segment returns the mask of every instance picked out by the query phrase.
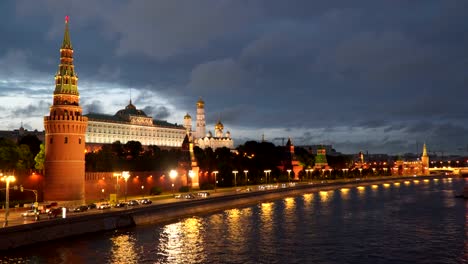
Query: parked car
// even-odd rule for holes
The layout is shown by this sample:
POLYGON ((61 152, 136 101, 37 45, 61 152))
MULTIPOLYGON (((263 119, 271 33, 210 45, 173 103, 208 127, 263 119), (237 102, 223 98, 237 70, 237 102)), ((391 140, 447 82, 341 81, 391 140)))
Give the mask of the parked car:
POLYGON ((98 206, 94 203, 90 203, 92 204, 88 204, 88 209, 96 209, 97 207, 98 206))
POLYGON ((152 204, 152 201, 148 199, 144 198, 146 199, 142 199, 138 202, 141 204, 152 204))
POLYGON ((129 200, 127 204, 129 205, 127 206, 134 206, 139 205, 138 201, 134 200, 130 200, 130 202, 129 200))
POLYGON ((83 206, 79 206, 73 209, 73 212, 83 212, 88 210, 88 206, 86 205, 81 205, 83 206))

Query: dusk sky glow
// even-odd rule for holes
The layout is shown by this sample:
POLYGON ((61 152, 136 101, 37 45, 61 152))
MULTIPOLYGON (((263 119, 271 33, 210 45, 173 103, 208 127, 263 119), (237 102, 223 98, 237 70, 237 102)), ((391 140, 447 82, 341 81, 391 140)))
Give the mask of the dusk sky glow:
POLYGON ((345 153, 359 152, 399 154, 420 151, 426 141, 430 155, 432 151, 468 155, 468 0, 383 1, 241 0, 95 1, 9 0, 0 2, 0 130, 18 129, 22 123, 27 130, 44 130, 43 117, 48 114, 54 87, 54 78, 59 62, 59 49, 63 39, 65 16, 69 16, 70 35, 74 50, 74 65, 79 78, 78 86, 84 115, 90 112, 113 114, 127 105, 131 96, 133 104, 154 118, 181 124, 187 111, 195 120, 197 100, 201 97, 205 102, 207 117, 207 130, 213 130, 218 117, 231 133, 236 145, 252 140, 261 140, 262 136, 278 145, 283 142, 279 139, 291 137, 295 145, 330 144, 338 151, 345 153))

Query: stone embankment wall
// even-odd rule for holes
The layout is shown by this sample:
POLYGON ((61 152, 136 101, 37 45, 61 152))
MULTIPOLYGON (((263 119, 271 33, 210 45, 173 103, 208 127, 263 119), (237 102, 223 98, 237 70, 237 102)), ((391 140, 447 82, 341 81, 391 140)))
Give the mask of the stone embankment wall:
MULTIPOLYGON (((248 192, 219 196, 214 196, 209 198, 189 200, 178 200, 172 203, 135 207, 130 209, 119 211, 99 211, 99 213, 82 215, 63 219, 59 219, 3 228, 0 229, 0 250, 5 250, 66 237, 110 230, 144 224, 164 223, 174 221, 180 218, 209 213, 225 209, 241 207, 291 196, 295 196, 307 193, 323 190, 333 190, 339 188, 382 183, 396 180, 398 179, 387 179, 365 180, 340 183, 301 185, 291 188, 282 188, 271 190, 255 192, 248 192)), ((417 179, 434 178, 430 176, 424 176, 417 179)), ((412 177, 403 177, 397 180, 402 180, 410 178, 415 179, 412 177)))

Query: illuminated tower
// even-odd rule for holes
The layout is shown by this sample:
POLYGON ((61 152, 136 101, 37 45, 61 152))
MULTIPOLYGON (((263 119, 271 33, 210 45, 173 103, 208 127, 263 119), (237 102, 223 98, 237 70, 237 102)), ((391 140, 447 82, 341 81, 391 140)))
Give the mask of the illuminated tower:
POLYGON ((187 135, 189 135, 192 130, 192 120, 191 116, 187 113, 184 117, 184 126, 186 130, 187 135))
POLYGON ((292 170, 294 174, 294 180, 299 180, 299 173, 302 169, 303 171, 303 166, 300 165, 298 160, 296 158, 295 153, 295 149, 293 144, 292 143, 291 138, 288 138, 288 140, 286 144, 286 150, 288 154, 288 163, 286 167, 288 169, 292 169, 292 170))
POLYGON ((429 157, 427 153, 427 150, 426 145, 424 142, 423 148, 423 152, 421 158, 421 163, 423 175, 428 175, 429 173, 429 157))
POLYGON ((204 104, 205 104, 203 100, 200 98, 197 103, 197 107, 196 126, 196 138, 201 138, 205 137, 206 129, 205 115, 204 104))
POLYGON ((321 147, 317 148, 317 154, 315 158, 315 168, 324 168, 328 166, 327 160, 326 157, 326 150, 324 147, 320 146, 321 147))
POLYGON ((82 116, 82 109, 79 105, 79 94, 77 85, 78 79, 74 69, 73 60, 73 50, 69 34, 68 15, 65 19, 65 29, 63 42, 60 51, 60 62, 58 70, 55 76, 55 89, 53 95, 53 104, 50 108, 49 116, 44 116, 45 136, 45 177, 44 200, 49 201, 57 201, 66 202, 63 204, 83 204, 85 199, 84 195, 85 177, 85 136, 88 118, 82 116))
POLYGON ((220 120, 218 120, 217 124, 215 126, 215 137, 221 138, 222 136, 223 138, 223 131, 224 127, 220 120))

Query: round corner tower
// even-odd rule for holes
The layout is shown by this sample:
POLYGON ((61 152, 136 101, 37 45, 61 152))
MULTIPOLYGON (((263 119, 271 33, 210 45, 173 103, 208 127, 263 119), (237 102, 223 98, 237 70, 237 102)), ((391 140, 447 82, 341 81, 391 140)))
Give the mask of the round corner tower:
POLYGON ((49 201, 58 201, 68 203, 85 203, 85 137, 87 125, 87 117, 82 116, 82 109, 79 104, 78 79, 74 69, 73 60, 73 50, 69 35, 68 22, 68 15, 65 21, 65 30, 63 42, 60 51, 60 62, 58 70, 55 76, 55 89, 53 95, 53 103, 50 109, 49 116, 44 116, 45 138, 45 177, 44 200, 49 201))

